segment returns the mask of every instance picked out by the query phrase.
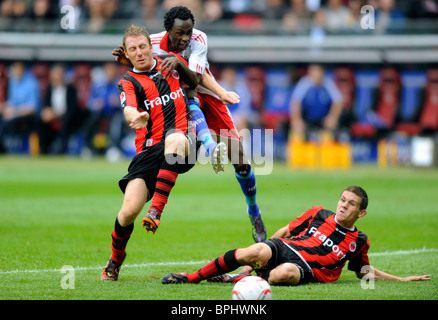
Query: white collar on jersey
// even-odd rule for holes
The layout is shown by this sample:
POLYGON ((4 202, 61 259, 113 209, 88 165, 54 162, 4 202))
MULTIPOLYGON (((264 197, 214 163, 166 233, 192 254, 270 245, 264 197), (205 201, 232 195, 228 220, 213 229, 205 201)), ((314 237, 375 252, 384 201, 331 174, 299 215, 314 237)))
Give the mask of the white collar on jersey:
MULTIPOLYGON (((343 228, 353 232, 355 231, 355 230, 354 226, 353 228, 347 228, 343 227, 343 228)), ((335 222, 342 227, 338 222, 336 218, 336 214, 334 217, 335 222)))
POLYGON ((135 73, 140 73, 150 71, 154 69, 157 63, 157 62, 154 58, 154 65, 149 70, 143 71, 139 70, 134 67, 133 70, 135 73))

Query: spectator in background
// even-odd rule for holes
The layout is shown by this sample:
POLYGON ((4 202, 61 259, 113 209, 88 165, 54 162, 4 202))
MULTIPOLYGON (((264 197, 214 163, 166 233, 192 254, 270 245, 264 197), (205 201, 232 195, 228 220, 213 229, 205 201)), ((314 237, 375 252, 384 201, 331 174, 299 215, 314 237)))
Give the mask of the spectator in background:
POLYGON ((237 15, 246 13, 251 12, 252 8, 252 1, 250 0, 223 0, 222 3, 225 15, 225 18, 231 19, 235 17, 237 15))
POLYGON ((54 32, 59 30, 59 22, 57 18, 57 14, 51 4, 49 0, 34 0, 31 9, 30 13, 30 17, 32 21, 31 25, 29 25, 28 31, 37 32, 54 32))
POLYGON ((1 15, 0 24, 1 30, 10 31, 24 31, 27 29, 28 23, 25 18, 28 13, 28 5, 27 1, 23 0, 3 0, 1 3, 1 15))
POLYGON ((411 1, 408 6, 407 10, 411 15, 412 17, 417 18, 425 18, 429 19, 434 18, 438 18, 438 1, 436 0, 418 0, 416 1, 411 1))
POLYGON ((120 100, 118 92, 118 80, 120 79, 118 65, 110 61, 103 66, 103 76, 99 77, 97 72, 93 73, 93 78, 88 103, 89 115, 85 125, 85 131, 88 148, 94 153, 99 153, 109 151, 115 154, 121 150, 121 143, 125 129, 127 129, 122 112, 120 112, 120 100), (96 137, 103 137, 108 135, 109 141, 105 139, 99 141, 96 137))
POLYGON ((12 73, 9 80, 8 91, 8 98, 6 103, 0 111, 0 153, 6 152, 5 140, 5 136, 9 134, 17 134, 19 131, 28 134, 35 129, 35 117, 38 111, 39 105, 39 87, 36 79, 31 72, 26 72, 26 65, 22 62, 15 62, 12 66, 12 73))
POLYGON ((350 11, 348 7, 344 6, 341 0, 329 0, 326 6, 321 9, 325 16, 325 28, 327 32, 332 34, 341 33, 348 31, 348 19, 350 15, 350 11))
POLYGON ((326 76, 324 68, 320 65, 313 64, 308 67, 308 75, 300 79, 295 88, 292 94, 290 103, 291 113, 291 126, 293 135, 296 136, 314 140, 314 134, 319 132, 322 128, 336 134, 338 123, 342 110, 342 96, 335 84, 334 81, 326 76))
POLYGON ((287 11, 288 7, 287 6, 284 2, 283 0, 266 0, 266 7, 261 13, 262 18, 272 20, 281 20, 287 11))
POLYGON ((349 14, 346 21, 347 27, 349 32, 352 33, 364 33, 365 31, 366 30, 362 29, 360 25, 362 16, 361 9, 364 5, 368 5, 366 0, 350 0, 348 4, 349 10, 349 14))
POLYGON ((103 13, 103 0, 97 0, 93 1, 89 0, 85 0, 85 7, 84 5, 85 13, 85 21, 88 23, 84 30, 88 33, 98 33, 102 31, 104 27, 105 23, 105 19, 103 13))
POLYGON ((395 6, 395 0, 378 0, 378 7, 375 13, 375 33, 381 34, 388 33, 399 33, 403 31, 405 27, 406 21, 404 14, 395 6))
POLYGON ((310 27, 312 19, 312 13, 306 5, 306 0, 290 0, 290 10, 286 12, 282 20, 283 30, 288 33, 300 34, 307 33, 310 27))
MULTIPOLYGON (((248 70, 244 70, 242 73, 238 73, 233 67, 227 67, 222 70, 219 84, 228 91, 234 91, 240 96, 240 102, 237 104, 227 106, 231 114, 236 127, 242 139, 243 148, 248 154, 252 152, 251 141, 251 132, 249 131, 260 124, 260 111, 253 109, 253 98, 248 83, 248 70)), ((260 89, 260 87, 256 85, 255 90, 260 89)), ((265 90, 260 90, 263 95, 265 90)))
POLYGON ((5 31, 9 31, 12 29, 13 23, 13 7, 14 3, 13 0, 2 0, 0 4, 0 30, 5 31))
POLYGON ((251 108, 251 97, 249 89, 244 75, 239 75, 233 67, 225 67, 221 72, 219 84, 228 91, 232 91, 237 93, 240 98, 240 102, 237 104, 229 105, 227 106, 230 112, 235 123, 236 127, 239 132, 243 129, 249 128, 248 127, 247 119, 251 118, 250 113, 252 113, 251 108))
POLYGON ((118 10, 118 4, 117 0, 85 0, 85 7, 87 11, 88 15, 88 24, 86 28, 86 32, 91 33, 99 33, 105 30, 106 28, 109 29, 111 28, 110 19, 117 18, 118 10))
POLYGON ((43 100, 43 107, 40 114, 39 123, 40 153, 45 154, 51 153, 56 154, 64 154, 67 150, 69 137, 76 130, 79 123, 79 108, 77 91, 74 86, 66 82, 65 75, 65 67, 61 65, 54 65, 50 71, 50 84, 43 100))
POLYGON ((207 23, 205 24, 212 23, 221 19, 222 19, 223 15, 224 14, 222 5, 221 0, 206 0, 204 6, 204 11, 202 17, 202 22, 207 23))
POLYGON ((254 65, 248 67, 245 69, 246 81, 250 93, 251 101, 251 108, 248 114, 247 119, 247 124, 249 129, 253 129, 255 127, 260 127, 261 123, 260 116, 264 108, 265 97, 266 89, 266 85, 265 70, 259 66, 254 65))
POLYGON ((311 40, 315 43, 319 43, 323 41, 326 35, 326 16, 323 10, 318 10, 313 14, 312 23, 310 30, 310 36, 311 40))
MULTIPOLYGON (((133 18, 137 21, 139 25, 146 25, 147 28, 159 29, 162 28, 162 18, 166 12, 162 8, 159 0, 141 0, 140 7, 137 1, 129 1, 130 5, 133 6, 131 12, 126 12, 125 17, 129 19, 133 18)), ((122 7, 125 7, 125 2, 122 7)))
MULTIPOLYGON (((189 8, 193 15, 194 15, 195 21, 202 21, 203 9, 203 2, 205 1, 199 0, 163 0, 161 5, 162 9, 165 13, 169 11, 172 8, 176 6, 183 6, 189 8)), ((163 18, 164 14, 161 14, 161 19, 163 18)))

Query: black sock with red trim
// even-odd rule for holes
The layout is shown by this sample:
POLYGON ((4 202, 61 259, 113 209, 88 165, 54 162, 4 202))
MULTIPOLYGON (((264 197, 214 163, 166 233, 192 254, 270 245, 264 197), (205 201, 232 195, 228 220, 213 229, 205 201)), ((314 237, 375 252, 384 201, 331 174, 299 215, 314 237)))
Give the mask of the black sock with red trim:
POLYGON ((116 217, 115 227, 112 233, 112 245, 111 243, 112 253, 111 258, 118 264, 122 263, 125 255, 125 251, 127 243, 134 228, 134 223, 124 227, 121 226, 117 218, 116 217))

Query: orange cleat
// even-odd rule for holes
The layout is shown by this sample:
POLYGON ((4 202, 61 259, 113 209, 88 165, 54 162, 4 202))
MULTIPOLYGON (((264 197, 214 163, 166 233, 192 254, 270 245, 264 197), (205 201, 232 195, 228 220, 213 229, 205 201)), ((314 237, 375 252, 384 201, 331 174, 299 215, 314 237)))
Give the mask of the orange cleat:
POLYGON ((125 255, 121 263, 119 264, 118 264, 110 257, 101 275, 101 280, 104 281, 115 281, 119 278, 118 277, 122 264, 126 257, 126 252, 125 255))
POLYGON ((161 215, 158 210, 151 208, 148 212, 146 216, 142 218, 142 224, 145 228, 147 232, 152 231, 154 235, 156 231, 159 226, 160 222, 161 215))

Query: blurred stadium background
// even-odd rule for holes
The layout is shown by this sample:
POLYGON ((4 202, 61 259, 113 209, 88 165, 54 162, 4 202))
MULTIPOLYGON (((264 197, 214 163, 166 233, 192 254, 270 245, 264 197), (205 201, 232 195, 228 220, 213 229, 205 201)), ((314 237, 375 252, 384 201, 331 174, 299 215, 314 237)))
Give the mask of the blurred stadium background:
MULTIPOLYGON (((273 129, 272 149, 274 158, 295 167, 347 167, 356 163, 373 163, 381 165, 404 165, 437 166, 438 98, 438 0, 253 0, 163 0, 59 0, 2 0, 0 20, 0 125, 7 118, 4 113, 14 85, 13 69, 17 62, 24 63, 27 79, 34 77, 38 87, 35 97, 37 105, 30 126, 18 125, 2 134, 3 154, 63 154, 87 156, 105 155, 111 160, 133 156, 133 136, 122 121, 115 83, 126 69, 113 63, 111 51, 121 43, 123 31, 131 24, 144 25, 151 34, 163 30, 163 15, 171 6, 180 5, 188 6, 195 15, 195 26, 209 35, 209 60, 218 82, 242 95, 242 103, 229 109, 248 107, 236 121, 238 128, 273 129), (308 143, 298 143, 290 138, 290 97, 298 80, 305 75, 308 64, 321 64, 343 94, 343 108, 348 120, 340 124, 342 139, 327 142, 322 136, 308 143), (42 113, 47 100, 47 93, 51 85, 51 71, 60 64, 77 97, 74 115, 70 115, 69 128, 63 131, 66 122, 42 113), (67 140, 65 148, 60 147, 61 136, 67 140), (41 125, 43 117, 48 117, 45 127, 41 125), (367 4, 372 11, 360 11, 367 4), (238 86, 227 82, 231 77, 238 86)), ((270 141, 260 141, 262 150, 270 141)), ((34 95, 26 91, 26 98, 34 95)))

